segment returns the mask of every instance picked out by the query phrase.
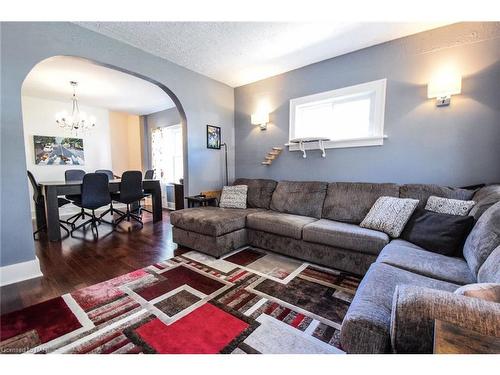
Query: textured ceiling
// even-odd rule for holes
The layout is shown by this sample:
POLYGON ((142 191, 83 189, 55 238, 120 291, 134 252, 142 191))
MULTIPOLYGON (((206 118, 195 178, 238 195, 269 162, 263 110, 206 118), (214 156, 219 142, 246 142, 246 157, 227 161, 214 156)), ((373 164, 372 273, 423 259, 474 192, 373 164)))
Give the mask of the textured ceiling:
POLYGON ((45 60, 36 65, 29 74, 23 84, 23 95, 39 97, 49 99, 70 101, 73 89, 68 81, 78 81, 77 95, 81 104, 104 108, 111 110, 139 115, 149 114, 175 106, 169 96, 157 86, 149 82, 131 75, 98 65, 83 59, 64 56, 57 56, 45 60))
POLYGON ((202 74, 235 87, 256 81, 320 61, 391 40, 441 26, 446 23, 349 23, 329 22, 301 23, 223 22, 78 22, 79 25, 124 42, 202 74))

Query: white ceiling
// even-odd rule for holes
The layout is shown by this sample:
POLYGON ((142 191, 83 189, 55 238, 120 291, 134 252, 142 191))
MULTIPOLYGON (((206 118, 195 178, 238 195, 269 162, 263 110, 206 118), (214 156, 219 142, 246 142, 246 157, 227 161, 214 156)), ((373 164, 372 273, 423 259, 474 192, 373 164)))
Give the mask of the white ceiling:
POLYGON ((79 25, 124 42, 234 87, 243 85, 333 57, 402 37, 445 25, 447 23, 396 23, 310 22, 306 23, 240 22, 78 22, 79 25))
POLYGON ((45 60, 35 66, 24 81, 22 92, 25 95, 57 100, 70 101, 73 90, 69 82, 78 81, 77 95, 80 103, 92 106, 109 109, 109 110, 139 115, 148 114, 176 106, 164 91, 154 84, 131 75, 95 64, 87 60, 73 57, 57 56, 45 60))

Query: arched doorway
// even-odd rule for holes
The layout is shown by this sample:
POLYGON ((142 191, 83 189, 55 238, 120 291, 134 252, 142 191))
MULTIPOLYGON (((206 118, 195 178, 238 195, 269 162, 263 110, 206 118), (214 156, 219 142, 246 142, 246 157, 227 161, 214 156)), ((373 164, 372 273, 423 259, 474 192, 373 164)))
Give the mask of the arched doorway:
MULTIPOLYGON (((84 58, 72 56, 55 56, 43 60, 33 67, 24 80, 22 89, 23 103, 23 124, 28 120, 25 111, 24 94, 40 96, 40 92, 55 90, 56 99, 69 102, 69 96, 60 97, 61 93, 56 85, 66 85, 67 81, 81 80, 78 88, 88 83, 91 93, 87 92, 81 95, 80 103, 108 108, 120 111, 122 103, 115 104, 124 96, 117 95, 115 91, 130 91, 125 96, 132 94, 141 102, 142 111, 136 112, 142 118, 147 119, 151 113, 155 114, 165 109, 165 103, 149 107, 146 100, 155 101, 154 95, 148 98, 149 91, 158 91, 166 98, 163 102, 168 102, 167 109, 172 109, 176 114, 178 127, 182 129, 182 174, 178 173, 187 185, 188 172, 186 117, 184 110, 175 94, 164 85, 143 75, 135 73, 119 67, 84 58), (85 71, 78 77, 71 78, 79 69, 85 71), (108 90, 113 100, 109 100, 105 95, 108 90), (136 91, 141 91, 139 95, 147 98, 138 97, 136 91), (93 81, 92 84, 84 81, 93 81), (136 86, 137 81, 142 82, 136 86), (97 79, 91 75, 97 75, 97 79), (152 90, 148 85, 155 88, 152 90)), ((140 126, 144 127, 141 136, 141 143, 144 147, 141 151, 143 158, 142 170, 150 169, 153 165, 151 148, 152 140, 151 128, 141 122, 140 126)), ((36 126, 28 131, 25 125, 25 147, 28 169, 38 167, 32 163, 37 161, 36 155, 32 155, 35 141, 33 139, 37 131, 36 126)), ((49 178, 41 179, 47 181, 62 179, 64 168, 72 168, 72 160, 61 161, 51 149, 52 145, 46 145, 45 151, 42 144, 42 153, 53 155, 60 167, 58 172, 49 178)), ((80 167, 88 172, 92 172, 96 169, 116 169, 95 163, 91 165, 86 161, 88 165, 80 167)), ((46 127, 54 125, 50 129, 43 129, 45 133, 58 130, 55 121, 45 118, 46 127)), ((45 167, 37 169, 47 171, 55 166, 54 160, 50 160, 51 166, 46 163, 45 167)), ((37 106, 50 108, 50 104, 42 103, 37 106)), ((84 164, 82 160, 75 160, 75 164, 84 164)), ((102 134, 98 134, 92 138, 102 138, 102 134)), ((67 156, 71 159, 70 151, 65 150, 69 154, 60 156, 67 156)), ((157 178, 164 177, 157 174, 157 178)), ((103 140, 99 139, 101 146, 103 140)), ((64 148, 58 144, 59 149, 64 148)), ((46 136, 51 134, 40 134, 46 136)), ((140 169, 136 167, 130 169, 140 169)))

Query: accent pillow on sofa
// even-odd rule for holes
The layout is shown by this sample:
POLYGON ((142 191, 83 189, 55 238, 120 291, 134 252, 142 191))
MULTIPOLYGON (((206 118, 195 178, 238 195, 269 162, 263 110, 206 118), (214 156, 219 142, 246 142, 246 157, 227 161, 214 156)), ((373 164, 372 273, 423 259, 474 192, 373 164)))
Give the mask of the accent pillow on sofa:
POLYGON ((224 208, 234 208, 247 209, 247 197, 248 185, 235 185, 233 186, 224 186, 222 192, 220 200, 219 207, 224 208))
POLYGON ((415 199, 407 199, 383 196, 377 199, 377 200, 359 226, 384 232, 394 238, 399 237, 409 219, 418 205, 419 201, 415 199))
POLYGON ((463 295, 469 297, 477 298, 488 301, 500 303, 500 284, 492 283, 477 283, 465 285, 457 289, 454 293, 459 295, 463 295))
POLYGON ((474 218, 471 216, 460 216, 433 212, 422 209, 417 209, 408 221, 401 235, 401 238, 420 246, 429 251, 449 256, 461 256, 463 245, 474 224, 474 218))
POLYGON ((427 201, 425 208, 427 210, 439 213, 447 214, 464 216, 468 215, 471 210, 475 204, 475 202, 471 200, 470 201, 451 199, 434 196, 430 196, 427 201))

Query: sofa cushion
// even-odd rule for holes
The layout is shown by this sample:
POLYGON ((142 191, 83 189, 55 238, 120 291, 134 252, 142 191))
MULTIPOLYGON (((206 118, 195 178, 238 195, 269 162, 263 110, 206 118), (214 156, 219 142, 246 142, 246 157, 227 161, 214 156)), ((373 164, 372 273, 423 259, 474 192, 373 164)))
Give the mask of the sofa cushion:
POLYGON ((317 182, 313 181, 305 182, 281 181, 278 184, 272 196, 270 207, 273 210, 280 212, 312 217, 321 218, 321 213, 326 192, 327 186, 327 182, 317 182))
POLYGON ((438 254, 421 249, 393 244, 392 242, 384 248, 377 259, 377 262, 387 264, 421 275, 444 281, 462 285, 476 282, 476 278, 472 274, 467 264, 464 259, 451 257, 438 254))
POLYGON ((277 183, 276 181, 267 179, 256 179, 238 178, 234 183, 234 185, 248 185, 247 200, 247 206, 250 208, 260 208, 269 209, 270 204, 272 195, 276 187, 277 183))
POLYGON ((359 224, 367 214, 377 199, 382 196, 386 196, 399 197, 399 185, 391 183, 366 183, 344 182, 329 183, 322 211, 322 218, 343 222, 359 224))
POLYGON ((364 253, 373 254, 377 255, 385 245, 389 243, 389 239, 388 235, 382 232, 364 228, 354 224, 345 223, 324 219, 314 222, 305 226, 303 230, 303 238, 305 241, 358 251, 364 253))
POLYGON ((313 222, 317 220, 316 219, 309 217, 282 213, 270 211, 265 211, 261 212, 257 212, 247 216, 247 227, 253 229, 276 234, 297 239, 302 239, 302 231, 304 226, 313 222))
POLYGON ((407 222, 413 213, 419 201, 412 199, 406 199, 391 197, 379 197, 367 215, 360 224, 361 227, 382 231, 394 238, 399 237, 407 222))
POLYGON ((445 187, 431 184, 407 184, 400 187, 400 198, 410 198, 419 200, 419 208, 424 208, 429 197, 432 196, 463 200, 470 200, 475 191, 458 188, 445 187))
POLYGON ((432 251, 443 255, 454 256, 462 256, 463 245, 474 224, 474 219, 470 216, 460 216, 433 212, 422 209, 417 209, 409 220, 401 234, 401 238, 405 239, 422 247, 429 251, 432 251))
POLYGON ((493 302, 500 303, 500 283, 475 283, 471 284, 465 285, 456 290, 455 294, 471 297, 493 302))
POLYGON ((481 188, 477 191, 475 193, 472 198, 476 203, 469 213, 469 215, 473 216, 476 220, 490 207, 495 203, 500 201, 500 184, 495 184, 481 188))
POLYGON ((500 201, 486 210, 477 222, 465 242, 463 250, 463 254, 473 274, 477 275, 478 271, 481 266, 499 244, 500 246, 500 201))
POLYGON ((172 225, 189 231, 212 236, 219 236, 244 228, 246 223, 246 216, 251 213, 258 212, 260 209, 239 209, 212 207, 199 207, 170 212, 170 220, 172 225))
POLYGON ((477 277, 479 283, 500 283, 500 245, 495 248, 495 249, 489 256, 479 269, 477 277))
POLYGON ((386 264, 377 262, 372 264, 359 286, 349 309, 343 321, 341 332, 341 344, 343 349, 350 353, 385 353, 390 351, 390 327, 393 296, 397 285, 408 284, 453 292, 459 285, 437 280, 420 275, 386 264))

